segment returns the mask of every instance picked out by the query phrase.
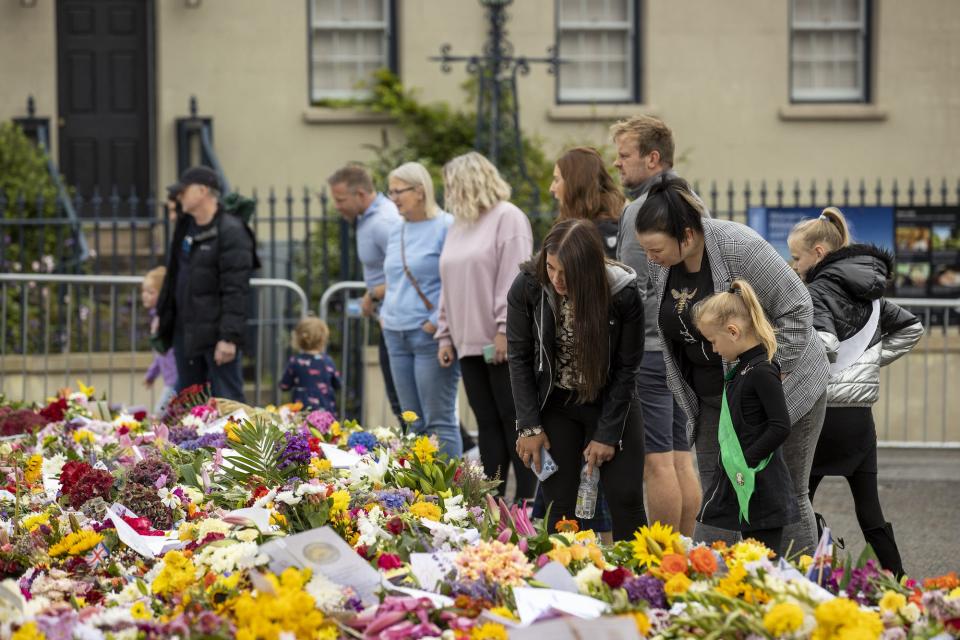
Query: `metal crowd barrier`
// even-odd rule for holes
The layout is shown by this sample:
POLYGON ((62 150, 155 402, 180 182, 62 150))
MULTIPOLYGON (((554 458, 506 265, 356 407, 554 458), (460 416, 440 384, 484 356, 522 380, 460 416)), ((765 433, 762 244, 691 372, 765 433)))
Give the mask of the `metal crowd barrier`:
POLYGON ((360 313, 359 308, 352 308, 357 298, 350 293, 363 293, 368 289, 364 281, 342 281, 330 285, 321 296, 318 312, 319 317, 330 325, 331 321, 332 304, 340 301, 340 316, 330 329, 339 328, 341 389, 338 405, 343 415, 350 406, 360 423, 366 425, 367 414, 364 393, 364 375, 366 367, 365 355, 370 336, 370 323, 360 313), (356 401, 351 404, 351 393, 356 401))
MULTIPOLYGON (((162 380, 158 380, 150 391, 139 391, 145 371, 152 359, 149 341, 149 321, 147 312, 142 309, 140 290, 143 279, 139 276, 36 274, 1 273, 0 281, 0 389, 9 398, 22 401, 42 401, 55 393, 60 386, 74 386, 77 379, 96 386, 98 395, 104 391, 108 400, 131 405, 153 405, 162 387, 162 380)), ((279 403, 283 400, 278 384, 287 360, 290 329, 308 312, 308 299, 302 288, 291 280, 253 278, 246 343, 242 356, 247 401, 253 404, 279 403)))
POLYGON ((897 448, 960 448, 960 395, 957 384, 960 374, 960 299, 888 298, 893 302, 909 310, 922 320, 925 332, 919 344, 909 353, 890 365, 881 369, 881 397, 873 408, 879 446, 897 448))

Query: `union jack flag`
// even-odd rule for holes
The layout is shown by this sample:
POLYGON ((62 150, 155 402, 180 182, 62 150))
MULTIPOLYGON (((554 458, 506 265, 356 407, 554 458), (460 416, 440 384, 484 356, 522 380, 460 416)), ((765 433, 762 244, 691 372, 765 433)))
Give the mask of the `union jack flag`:
POLYGON ((84 559, 91 568, 97 568, 106 562, 110 552, 103 542, 100 542, 87 553, 84 559))

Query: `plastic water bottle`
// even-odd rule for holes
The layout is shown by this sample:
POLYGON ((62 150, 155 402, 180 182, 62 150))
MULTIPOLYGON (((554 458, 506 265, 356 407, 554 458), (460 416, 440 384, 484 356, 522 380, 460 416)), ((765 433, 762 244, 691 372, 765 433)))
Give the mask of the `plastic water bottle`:
POLYGON ((575 516, 579 519, 588 519, 593 518, 595 511, 598 496, 599 476, 599 469, 595 466, 591 475, 588 472, 588 465, 585 464, 582 469, 580 482, 578 490, 575 511, 575 516))

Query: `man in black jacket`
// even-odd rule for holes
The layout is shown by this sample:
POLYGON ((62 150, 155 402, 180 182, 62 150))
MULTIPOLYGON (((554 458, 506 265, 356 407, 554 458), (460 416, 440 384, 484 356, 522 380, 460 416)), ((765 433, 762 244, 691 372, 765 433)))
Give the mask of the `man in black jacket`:
POLYGON ((249 281, 256 262, 254 235, 240 218, 223 210, 219 201, 221 180, 211 168, 200 166, 187 170, 173 189, 185 215, 178 220, 173 236, 166 276, 158 305, 159 327, 157 338, 165 349, 173 345, 178 369, 178 390, 197 384, 210 383, 213 396, 244 401, 240 356, 245 330, 249 281))

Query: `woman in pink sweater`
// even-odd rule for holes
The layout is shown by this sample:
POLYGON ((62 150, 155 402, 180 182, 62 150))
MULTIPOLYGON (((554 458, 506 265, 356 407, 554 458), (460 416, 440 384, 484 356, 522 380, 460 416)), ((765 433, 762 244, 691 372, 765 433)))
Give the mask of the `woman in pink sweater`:
POLYGON ((523 212, 508 201, 512 190, 491 163, 479 153, 470 152, 450 160, 443 168, 445 207, 456 219, 449 231, 440 258, 441 288, 438 329, 435 336, 440 342, 438 357, 442 366, 449 366, 458 358, 468 399, 478 424, 480 456, 486 476, 502 479, 497 495, 504 495, 507 473, 512 460, 516 477, 516 501, 532 498, 536 484, 536 476, 517 458, 515 416, 507 358, 506 321, 508 292, 521 264, 529 259, 533 250, 531 225, 523 212))

